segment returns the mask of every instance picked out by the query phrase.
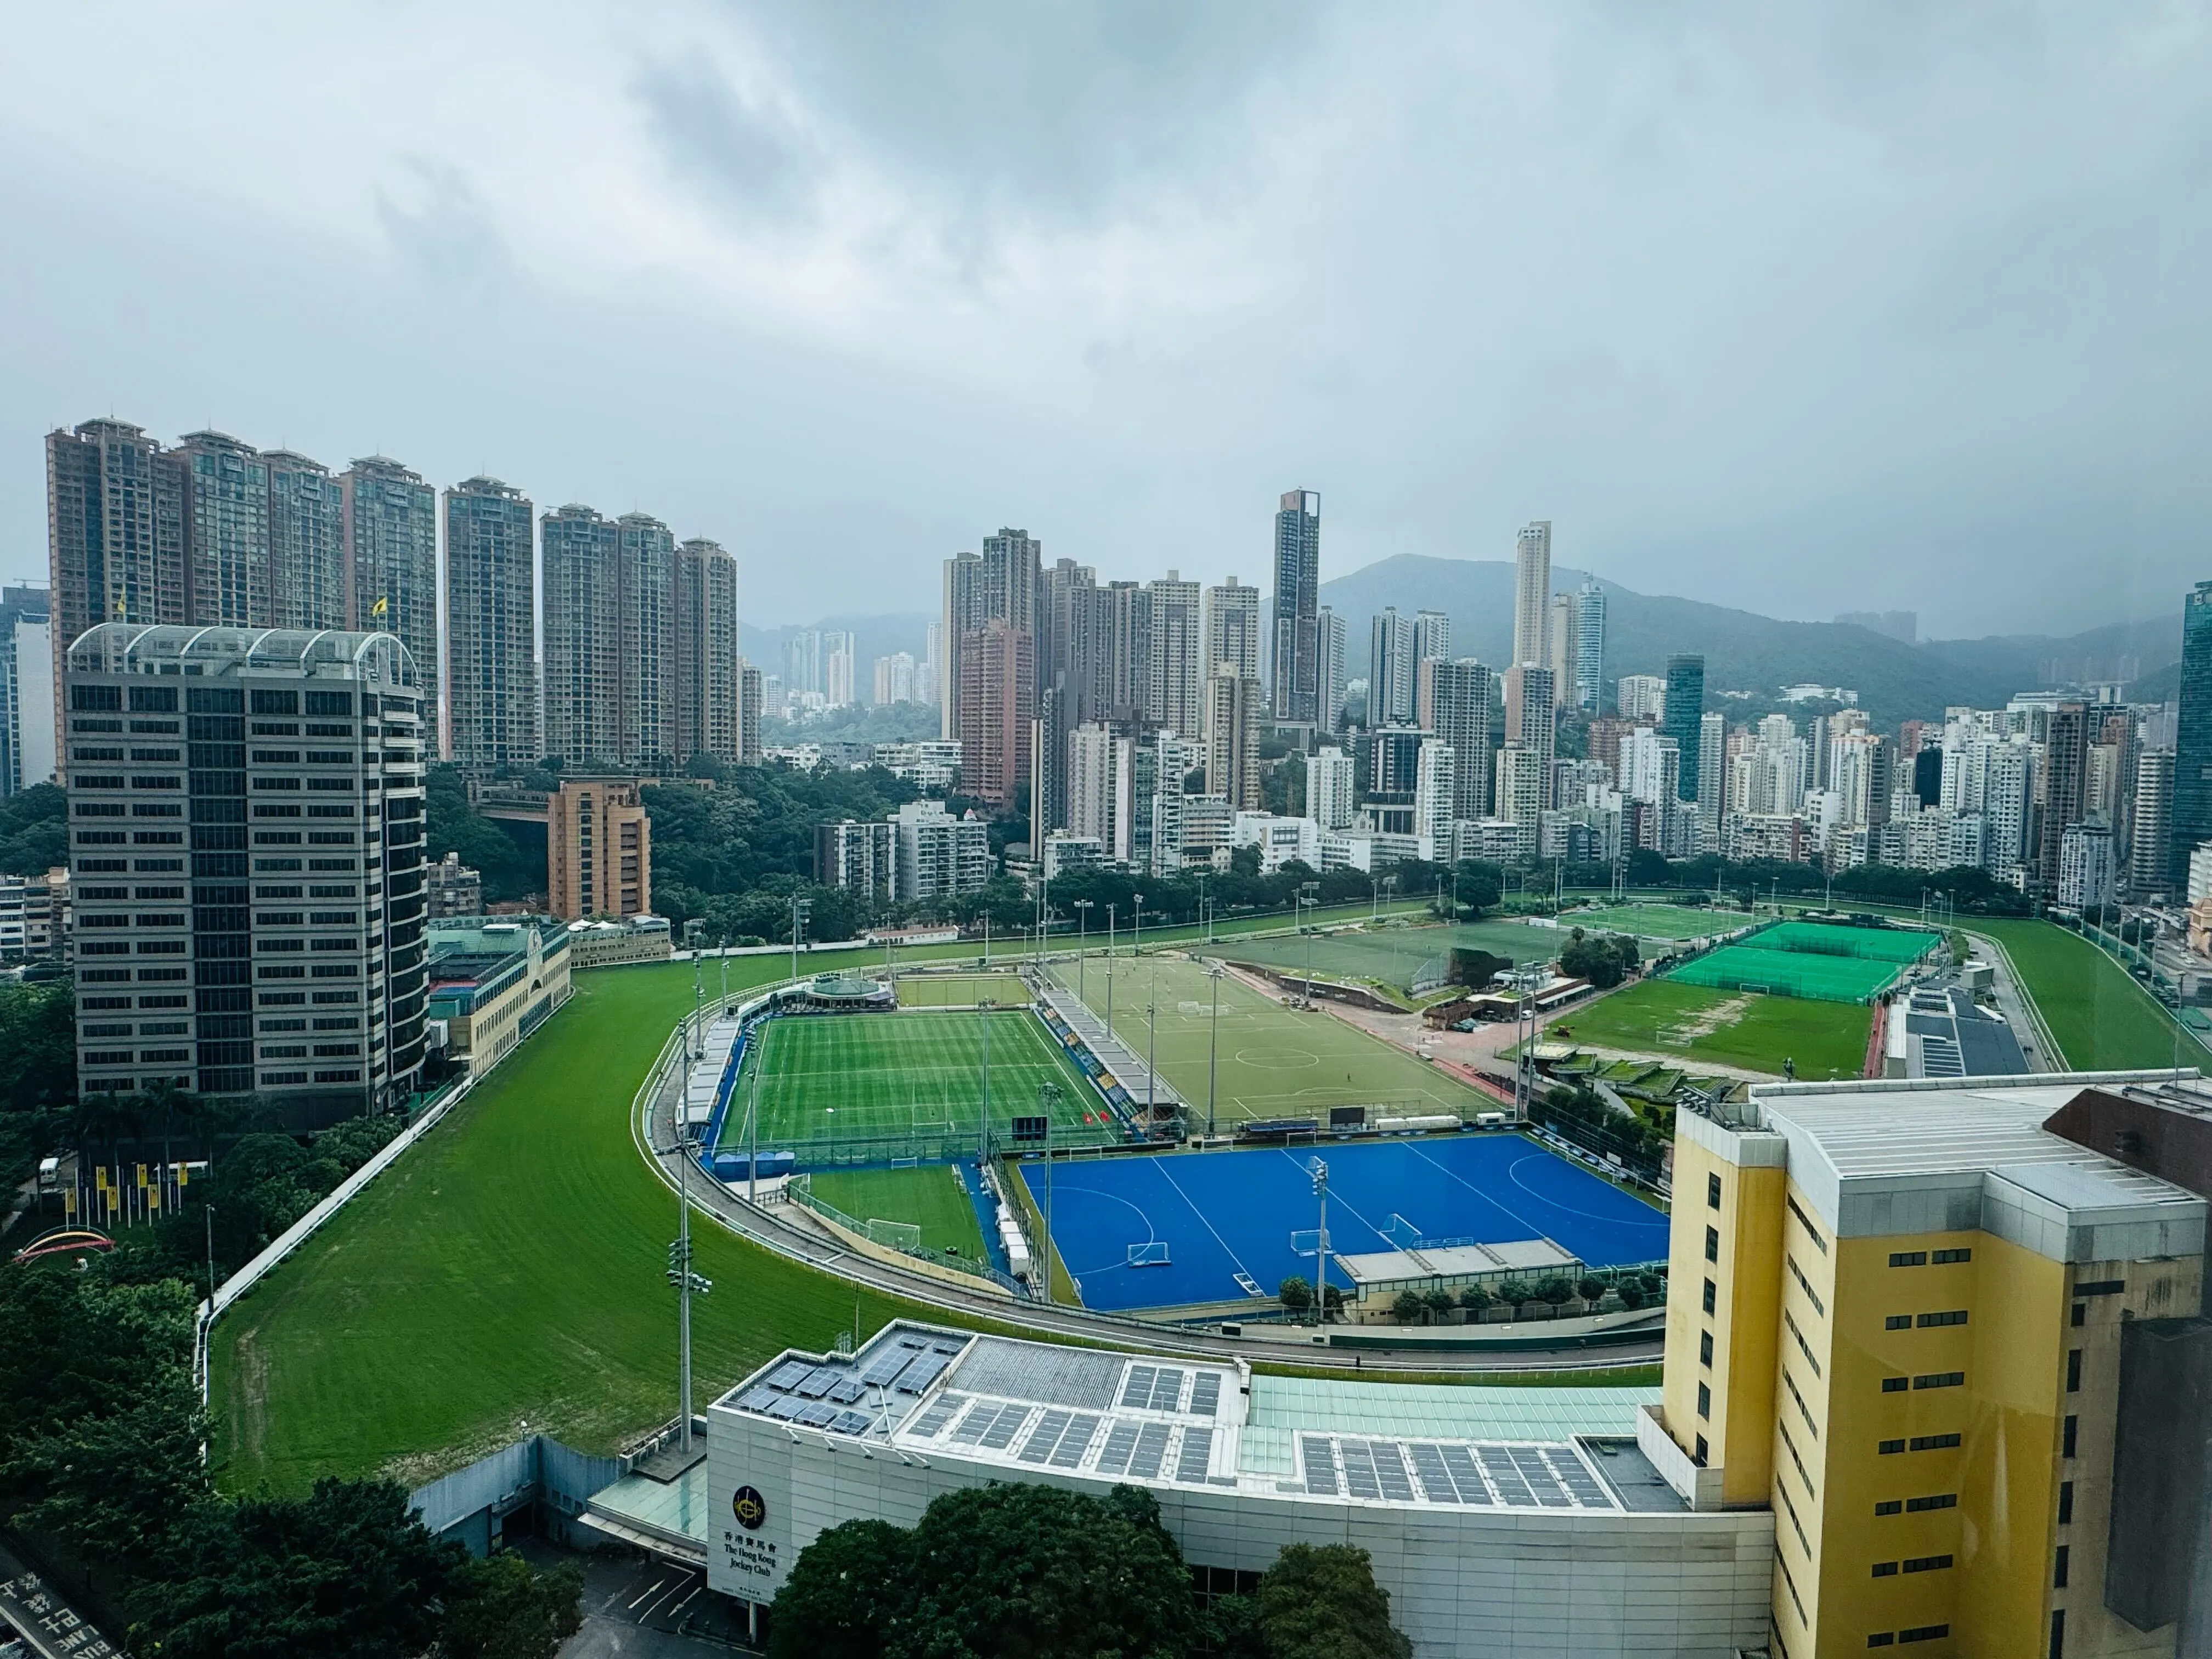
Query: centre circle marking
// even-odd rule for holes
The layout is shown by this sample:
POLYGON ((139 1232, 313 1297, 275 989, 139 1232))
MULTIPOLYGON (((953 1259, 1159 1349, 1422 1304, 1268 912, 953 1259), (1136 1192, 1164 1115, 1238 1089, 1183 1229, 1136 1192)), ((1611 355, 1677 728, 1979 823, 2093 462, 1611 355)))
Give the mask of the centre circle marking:
POLYGON ((1237 1062, 1261 1070, 1296 1069, 1315 1066, 1320 1063, 1318 1055, 1306 1051, 1290 1049, 1240 1049, 1233 1055, 1237 1062))

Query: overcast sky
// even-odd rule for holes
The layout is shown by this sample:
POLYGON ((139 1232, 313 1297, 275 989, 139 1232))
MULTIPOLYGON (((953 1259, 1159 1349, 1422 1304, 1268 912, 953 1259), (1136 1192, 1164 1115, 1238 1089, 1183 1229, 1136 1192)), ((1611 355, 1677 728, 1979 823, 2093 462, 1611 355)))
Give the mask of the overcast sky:
POLYGON ((1523 520, 1553 519, 1556 558, 1636 586, 1814 618, 1846 608, 1917 607, 1928 634, 2061 630, 2165 611, 2211 566, 2212 21, 2204 5, 1659 7, 732 4, 72 4, 10 8, 0 88, 0 576, 44 571, 43 431, 110 411, 169 440, 204 423, 332 464, 381 448, 443 484, 484 470, 553 504, 647 510, 738 553, 749 623, 934 607, 940 559, 1009 523, 1109 575, 1236 574, 1263 585, 1276 495, 1321 491, 1325 577, 1398 553, 1506 558, 1523 520))

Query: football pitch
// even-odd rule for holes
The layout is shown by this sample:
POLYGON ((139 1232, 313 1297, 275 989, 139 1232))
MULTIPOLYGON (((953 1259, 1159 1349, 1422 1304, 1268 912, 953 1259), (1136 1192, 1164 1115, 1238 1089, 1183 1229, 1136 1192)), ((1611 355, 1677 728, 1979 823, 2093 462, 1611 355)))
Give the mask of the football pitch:
POLYGON ((972 1008, 987 1000, 1003 1007, 1025 1007, 1032 1000, 1032 992, 1017 974, 994 972, 990 974, 931 975, 903 974, 896 980, 898 1006, 904 1008, 972 1008))
POLYGON ((1590 933, 1632 934, 1641 939, 1674 941, 1721 935, 1755 925, 1758 919, 1744 912, 1676 905, 1632 903, 1563 913, 1556 919, 1562 931, 1578 927, 1590 933))
POLYGON ((750 1121, 757 1078, 758 1146, 794 1150, 801 1165, 884 1160, 916 1145, 937 1149, 920 1155, 942 1156, 977 1147, 983 1113, 988 1046, 989 1115, 994 1142, 1006 1137, 1011 1118, 1046 1113, 1044 1085, 1056 1085, 1059 1097, 1048 1104, 1055 1140, 1070 1145, 1119 1141, 1122 1134, 1105 1103, 1035 1015, 1024 1010, 792 1015, 766 1021, 761 1041, 749 1052, 725 1120, 720 1146, 736 1151, 754 1143, 750 1121))
POLYGON ((1850 1003, 1755 994, 1659 978, 1640 981, 1577 1008, 1547 1028, 1545 1040, 1660 1058, 1711 1062, 1781 1077, 1785 1060, 1795 1060, 1797 1078, 1811 1080, 1860 1076, 1871 1028, 1871 1009, 1850 1003))
MULTIPOLYGON (((1154 1050, 1159 1073, 1188 1102, 1194 1131, 1206 1124, 1210 1053, 1218 1053, 1217 1124, 1227 1127, 1244 1120, 1323 1116, 1330 1106, 1359 1104, 1384 1108, 1391 1115, 1452 1113, 1467 1118, 1496 1103, 1449 1074, 1322 1011, 1293 1011, 1231 975, 1214 981, 1199 963, 1152 956, 1114 963, 1112 1023, 1115 1033, 1140 1060, 1154 1050), (1219 1004, 1218 1048, 1213 1040, 1212 997, 1218 982, 1219 1004)), ((1086 1006, 1103 1019, 1109 1004, 1103 965, 1092 963, 1082 980, 1086 1006)), ((1066 963, 1054 969, 1070 991, 1078 982, 1066 963)))
POLYGON ((1316 978, 1367 980, 1405 990, 1428 972, 1440 977, 1451 949, 1481 950, 1522 965, 1552 960, 1566 940, 1563 934, 1520 923, 1498 922, 1366 929, 1310 936, 1277 937, 1201 948, 1226 959, 1300 975, 1310 968, 1316 978))
POLYGON ((1664 977, 1686 984, 1840 1002, 1868 1003, 1902 975, 1905 967, 1939 944, 1942 937, 1931 932, 1845 927, 1791 921, 1777 924, 1739 943, 1731 943, 1668 970, 1664 977))
POLYGON ((987 1260, 979 1218, 958 1167, 942 1164, 904 1168, 858 1168, 821 1170, 808 1176, 813 1196, 860 1222, 876 1218, 918 1225, 923 1248, 935 1251, 952 1251, 975 1261, 987 1260))

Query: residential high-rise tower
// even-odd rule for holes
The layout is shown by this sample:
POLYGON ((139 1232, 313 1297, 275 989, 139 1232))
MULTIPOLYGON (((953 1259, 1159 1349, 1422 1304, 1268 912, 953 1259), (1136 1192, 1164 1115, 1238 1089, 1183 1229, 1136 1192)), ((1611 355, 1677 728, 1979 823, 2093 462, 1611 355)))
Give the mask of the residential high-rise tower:
POLYGON ((1319 501, 1317 493, 1297 489, 1282 495, 1275 520, 1274 576, 1271 624, 1272 706, 1274 720, 1285 724, 1317 724, 1334 730, 1334 720, 1324 711, 1319 629, 1319 501))
POLYGON ((714 540, 692 538, 678 547, 674 638, 675 757, 680 765, 703 752, 726 764, 738 763, 741 756, 738 570, 736 558, 714 540))
POLYGON ((1662 730, 1675 741, 1680 757, 1678 781, 1680 799, 1694 802, 1700 799, 1699 769, 1702 752, 1705 661, 1703 655, 1680 654, 1668 658, 1662 730))
POLYGON ((443 750, 444 704, 440 672, 438 526, 436 493, 417 473, 386 456, 356 459, 340 478, 346 627, 351 630, 392 632, 405 644, 416 665, 423 703, 422 730, 427 758, 436 758, 443 750))
POLYGON ((1549 664, 1551 521, 1532 521, 1517 534, 1516 554, 1516 599, 1513 664, 1544 666, 1549 664))
POLYGON ((545 753, 539 739, 538 697, 534 648, 535 599, 533 506, 520 491, 495 478, 479 476, 446 491, 445 676, 450 696, 451 757, 460 765, 483 770, 533 765, 545 753))

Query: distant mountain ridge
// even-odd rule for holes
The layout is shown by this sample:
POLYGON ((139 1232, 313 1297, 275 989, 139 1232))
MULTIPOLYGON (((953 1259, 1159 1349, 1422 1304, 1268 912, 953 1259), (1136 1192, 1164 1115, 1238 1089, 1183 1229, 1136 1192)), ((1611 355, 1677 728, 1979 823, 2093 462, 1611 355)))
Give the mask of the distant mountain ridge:
MULTIPOLYGON (((1748 690, 1762 702, 1784 684, 1811 683, 1852 689, 1877 724, 1939 717, 1946 706, 1998 707, 2018 692, 2089 679, 2141 678, 2147 694, 2167 696, 2180 646, 2180 604, 2167 618, 2104 627, 2068 637, 2003 635, 1907 644, 1856 625, 1784 621, 1702 601, 1646 594, 1601 578, 1608 606, 1603 678, 1609 683, 1625 674, 1662 673, 1671 653, 1703 653, 1709 698, 1723 690, 1748 690)), ((1511 649, 1514 567, 1507 561, 1462 561, 1401 554, 1322 584, 1320 599, 1346 620, 1347 675, 1364 676, 1370 618, 1382 608, 1442 610, 1451 617, 1453 652, 1502 665, 1511 649)), ((1583 571, 1554 566, 1554 592, 1571 592, 1588 579, 1583 571)))

